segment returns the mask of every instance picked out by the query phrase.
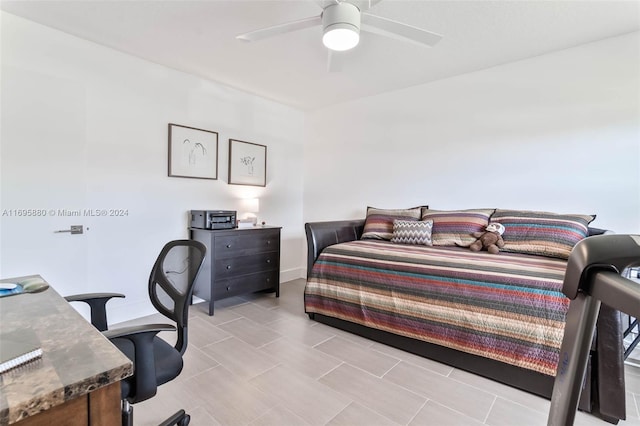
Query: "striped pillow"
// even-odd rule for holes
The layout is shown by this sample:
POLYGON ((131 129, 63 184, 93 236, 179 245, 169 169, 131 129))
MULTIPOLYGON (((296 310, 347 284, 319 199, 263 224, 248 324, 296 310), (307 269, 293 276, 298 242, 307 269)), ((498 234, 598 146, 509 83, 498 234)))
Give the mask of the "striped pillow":
POLYGON ((477 240, 471 233, 484 231, 494 210, 495 209, 476 209, 452 211, 430 210, 423 210, 422 220, 433 220, 432 241, 434 246, 458 246, 467 247, 477 240))
POLYGON ((595 215, 569 214, 560 214, 545 212, 514 210, 505 210, 497 209, 490 222, 498 222, 505 226, 505 231, 502 236, 505 243, 504 251, 568 259, 573 247, 581 240, 588 236, 588 225, 595 219, 595 215))
POLYGON ((394 243, 416 245, 425 245, 430 246, 432 245, 431 236, 433 221, 430 220, 426 221, 416 221, 394 220, 393 225, 393 235, 390 242, 394 243))
POLYGON ((419 221, 422 207, 407 209, 380 209, 369 207, 367 209, 367 215, 361 239, 368 239, 391 240, 393 233, 393 221, 397 219, 402 220, 419 221))

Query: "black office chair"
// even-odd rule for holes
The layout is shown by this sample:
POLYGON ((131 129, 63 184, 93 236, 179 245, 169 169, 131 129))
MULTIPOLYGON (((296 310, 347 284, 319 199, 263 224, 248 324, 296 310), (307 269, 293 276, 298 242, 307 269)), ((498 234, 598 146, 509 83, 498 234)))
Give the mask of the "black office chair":
MULTIPOLYGON (((83 301, 91 307, 91 322, 98 329, 134 363, 134 375, 121 381, 122 399, 122 425, 133 426, 133 412, 131 404, 143 401, 156 395, 157 387, 177 377, 183 368, 182 356, 187 348, 187 333, 188 313, 195 281, 204 259, 206 248, 202 243, 191 240, 178 240, 167 243, 159 254, 150 275, 148 287, 151 302, 158 311, 176 323, 177 328, 177 343, 172 346, 156 335, 160 332, 176 330, 175 326, 163 324, 153 324, 128 327, 107 331, 106 304, 112 297, 125 297, 121 294, 111 293, 99 293, 75 295, 66 297, 68 302, 83 301)), ((181 409, 164 422, 162 426, 176 425, 185 426, 189 424, 190 417, 181 409)))

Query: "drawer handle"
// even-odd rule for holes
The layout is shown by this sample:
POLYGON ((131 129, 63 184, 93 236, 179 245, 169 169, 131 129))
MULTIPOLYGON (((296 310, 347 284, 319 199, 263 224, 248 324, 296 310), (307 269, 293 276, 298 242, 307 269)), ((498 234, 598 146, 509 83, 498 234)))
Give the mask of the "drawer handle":
POLYGON ((269 240, 267 240, 267 245, 270 245, 271 243, 271 241, 269 240))
POLYGON ((231 244, 227 244, 226 247, 227 248, 231 248, 231 244))
POLYGON ((270 278, 266 278, 266 281, 267 283, 270 282, 270 278))
POLYGON ((268 259, 266 261, 267 264, 271 263, 271 261, 272 260, 268 259))
POLYGON ((227 286, 226 289, 228 291, 230 291, 231 287, 229 286, 227 286))
POLYGON ((231 269, 231 265, 226 265, 226 269, 228 270, 231 269))

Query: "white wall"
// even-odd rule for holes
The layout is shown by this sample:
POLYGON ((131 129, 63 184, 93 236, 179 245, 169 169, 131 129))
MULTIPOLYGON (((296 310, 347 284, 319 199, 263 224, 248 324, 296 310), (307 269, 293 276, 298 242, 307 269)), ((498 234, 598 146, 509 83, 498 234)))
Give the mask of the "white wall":
POLYGON ((240 209, 239 197, 260 197, 260 216, 270 223, 283 226, 282 281, 302 276, 305 264, 303 221, 363 218, 366 205, 391 208, 428 204, 435 208, 505 207, 599 214, 594 225, 624 232, 640 232, 640 82, 639 34, 628 35, 436 82, 342 104, 306 114, 276 103, 117 52, 2 12, 0 193, 0 277, 40 273, 63 294, 105 290, 127 293, 127 300, 112 302, 113 323, 150 312, 145 286, 150 268, 163 242, 188 236, 186 212, 191 209, 240 209), (218 181, 167 178, 167 125, 169 121, 219 132, 218 181), (229 137, 268 145, 267 188, 226 185, 229 137), (130 213, 125 217, 17 217, 3 214, 14 209, 65 209, 123 208, 130 213), (91 229, 80 237, 52 232, 80 222, 91 229))
POLYGON ((388 208, 406 207, 424 204, 443 209, 490 207, 532 209, 569 213, 595 213, 599 216, 593 225, 624 233, 640 231, 640 33, 635 33, 390 93, 366 98, 316 111, 307 115, 307 135, 305 153, 304 221, 364 218, 366 205, 388 208))
POLYGON ((292 108, 130 56, 2 12, 2 85, 1 160, 0 277, 42 274, 62 295, 90 291, 113 291, 127 294, 127 300, 112 302, 112 323, 152 312, 145 289, 150 269, 162 245, 169 240, 188 237, 187 211, 191 209, 239 209, 241 197, 260 197, 260 218, 282 227, 282 281, 304 276, 302 205, 304 114, 292 108), (167 177, 167 124, 171 122, 219 132, 218 181, 167 177), (227 185, 228 143, 229 137, 268 145, 267 188, 227 185), (126 217, 15 217, 15 209, 113 209, 128 209, 126 217), (91 229, 83 235, 54 234, 52 230, 67 228, 72 224, 82 224, 91 229))

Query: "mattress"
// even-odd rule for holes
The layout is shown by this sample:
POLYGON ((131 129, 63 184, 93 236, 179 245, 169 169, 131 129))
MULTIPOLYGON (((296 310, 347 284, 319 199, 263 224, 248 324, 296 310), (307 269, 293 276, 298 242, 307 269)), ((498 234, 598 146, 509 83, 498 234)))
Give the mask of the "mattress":
POLYGON ((523 254, 474 252, 464 248, 403 245, 373 240, 359 240, 330 246, 320 254, 309 276, 305 289, 305 309, 308 314, 317 313, 496 360, 551 376, 555 375, 569 302, 561 291, 566 264, 565 260, 523 254))

